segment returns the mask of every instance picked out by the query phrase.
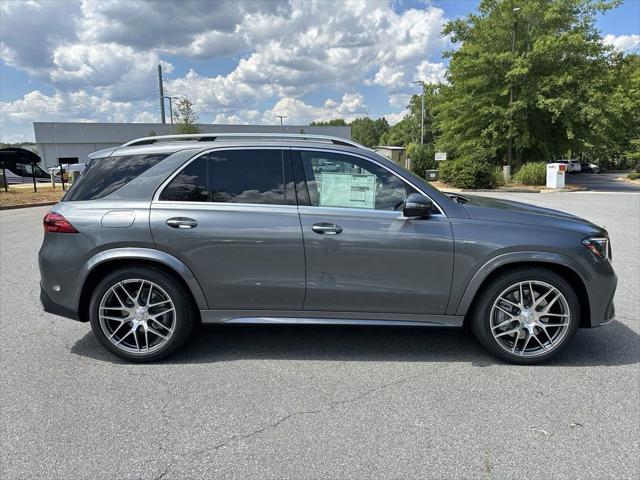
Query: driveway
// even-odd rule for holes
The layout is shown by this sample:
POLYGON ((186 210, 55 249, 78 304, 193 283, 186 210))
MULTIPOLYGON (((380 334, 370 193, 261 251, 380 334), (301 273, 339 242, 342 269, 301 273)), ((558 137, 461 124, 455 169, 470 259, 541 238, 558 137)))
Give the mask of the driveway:
POLYGON ((609 173, 595 174, 582 173, 578 174, 567 174, 566 183, 586 187, 588 191, 605 192, 633 192, 640 193, 640 185, 628 182, 616 180, 618 178, 627 174, 625 173, 609 173))
POLYGON ((543 366, 514 366, 497 362, 465 332, 435 329, 328 327, 212 327, 203 329, 187 347, 168 362, 143 365, 126 364, 102 350, 87 325, 43 313, 38 302, 37 250, 41 240, 43 208, 0 212, 0 470, 2 478, 96 479, 253 478, 271 479, 452 478, 639 478, 640 271, 638 249, 640 233, 640 195, 584 193, 494 195, 570 211, 607 227, 612 237, 614 265, 618 273, 617 320, 602 329, 582 330, 555 360, 543 366))

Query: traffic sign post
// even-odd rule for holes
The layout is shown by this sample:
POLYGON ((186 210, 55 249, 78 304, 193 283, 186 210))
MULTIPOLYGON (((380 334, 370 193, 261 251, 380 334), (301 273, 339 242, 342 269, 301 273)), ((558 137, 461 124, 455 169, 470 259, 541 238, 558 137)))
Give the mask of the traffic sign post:
POLYGON ((435 160, 436 162, 441 161, 445 161, 447 160, 447 156, 446 152, 436 152, 435 155, 435 160))

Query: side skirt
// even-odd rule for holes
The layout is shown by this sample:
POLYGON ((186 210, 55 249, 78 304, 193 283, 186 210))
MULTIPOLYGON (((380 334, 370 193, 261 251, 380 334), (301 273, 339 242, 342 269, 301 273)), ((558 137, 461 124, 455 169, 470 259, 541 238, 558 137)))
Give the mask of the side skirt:
POLYGON ((459 327, 463 325, 464 316, 448 315, 391 314, 387 313, 364 313, 317 311, 281 311, 259 310, 200 310, 202 324, 297 324, 320 325, 362 325, 403 326, 442 327, 459 327))

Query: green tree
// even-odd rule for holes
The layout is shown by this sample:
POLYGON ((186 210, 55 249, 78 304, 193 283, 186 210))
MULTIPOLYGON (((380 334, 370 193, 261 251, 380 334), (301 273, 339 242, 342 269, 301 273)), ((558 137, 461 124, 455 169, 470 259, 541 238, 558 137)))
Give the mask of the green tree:
POLYGON ((444 30, 460 48, 451 53, 448 78, 451 85, 441 88, 441 99, 436 108, 436 123, 442 133, 438 141, 438 147, 458 156, 481 158, 497 161, 505 160, 508 142, 512 139, 516 164, 525 160, 548 160, 571 151, 574 155, 593 143, 592 121, 606 106, 605 98, 613 90, 609 71, 614 55, 602 42, 595 25, 596 14, 618 5, 619 0, 481 0, 478 13, 448 23, 444 30))
POLYGON ((333 119, 326 121, 314 121, 309 124, 311 126, 347 126, 347 124, 345 120, 341 118, 335 118, 337 119, 333 119))
POLYGON ((435 151, 432 143, 422 145, 414 143, 407 144, 407 155, 411 162, 411 169, 414 173, 422 178, 426 178, 426 170, 437 169, 437 165, 435 161, 435 151))
POLYGON ((355 119, 350 123, 352 139, 368 147, 372 147, 380 144, 380 139, 383 134, 389 130, 389 125, 384 117, 374 120, 368 117, 361 117, 355 119))
MULTIPOLYGON (((389 129, 387 133, 383 135, 380 141, 384 144, 394 146, 407 146, 411 143, 420 143, 422 115, 422 99, 420 95, 413 95, 411 98, 407 107, 408 111, 407 115, 399 122, 389 129)), ((424 104, 424 137, 423 141, 424 145, 433 145, 438 135, 437 126, 434 119, 436 107, 439 101, 442 85, 438 84, 428 84, 423 86, 424 104)))
POLYGON ((176 132, 180 134, 193 134, 200 133, 200 130, 197 124, 198 116, 193 108, 192 102, 188 98, 183 97, 176 103, 174 112, 176 123, 176 132))

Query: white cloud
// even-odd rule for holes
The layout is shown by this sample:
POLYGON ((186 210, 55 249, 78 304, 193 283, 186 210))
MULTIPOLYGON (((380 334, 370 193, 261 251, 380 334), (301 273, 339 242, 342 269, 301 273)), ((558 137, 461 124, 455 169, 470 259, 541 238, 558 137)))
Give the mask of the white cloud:
POLYGON ((630 53, 636 52, 640 52, 640 35, 636 34, 615 36, 616 35, 608 34, 602 39, 604 43, 611 46, 615 49, 619 51, 630 53))
POLYGON ((366 115, 368 111, 362 95, 358 93, 347 93, 342 98, 340 102, 330 99, 326 100, 322 107, 307 104, 301 100, 290 97, 285 97, 281 99, 274 105, 272 109, 265 111, 262 117, 263 123, 275 123, 279 122, 278 115, 284 115, 287 117, 286 122, 290 124, 306 124, 312 121, 319 121, 340 118, 350 121, 360 116, 366 115))
POLYGON ((424 8, 399 11, 393 1, 346 0, 339 3, 302 0, 255 1, 251 0, 221 0, 211 4, 197 0, 161 3, 129 0, 73 1, 32 0, 27 2, 2 2, 2 56, 9 65, 28 72, 54 87, 57 93, 47 96, 34 91, 13 102, 5 103, 9 111, 3 118, 13 122, 30 115, 34 120, 82 118, 101 120, 115 118, 139 119, 156 117, 149 110, 149 102, 157 103, 156 64, 164 63, 166 94, 190 97, 201 118, 230 123, 272 121, 277 109, 284 110, 300 121, 365 115, 364 98, 357 92, 362 83, 383 88, 393 108, 405 108, 409 94, 416 92, 412 80, 440 81, 444 76, 444 65, 431 62, 450 41, 439 34, 445 22, 443 10, 428 5, 424 8), (190 69, 184 76, 171 78, 172 65, 161 58, 168 54, 183 58, 211 59, 241 55, 229 73, 209 76, 190 69), (347 92, 340 100, 329 99, 321 106, 307 104, 299 98, 325 90, 347 92), (258 112, 255 104, 273 102, 274 108, 258 112), (19 104, 28 108, 23 115, 12 109, 19 104), (20 29, 5 27, 20 23, 20 29), (24 42, 25 37, 39 40, 24 42))
POLYGON ((416 68, 416 78, 427 83, 433 84, 438 83, 442 83, 446 81, 445 75, 447 70, 443 63, 432 63, 425 60, 419 64, 416 68))
POLYGON ((393 126, 394 125, 402 120, 409 112, 408 110, 403 110, 403 111, 395 113, 390 113, 384 116, 388 123, 393 126))
POLYGON ((138 122, 159 121, 155 114, 143 109, 142 105, 129 102, 112 101, 106 98, 90 94, 83 90, 70 93, 57 92, 52 95, 47 95, 37 91, 33 91, 26 94, 21 98, 11 102, 0 102, 0 121, 3 139, 19 136, 24 139, 33 139, 32 121, 38 121, 115 122, 140 121, 138 122))

